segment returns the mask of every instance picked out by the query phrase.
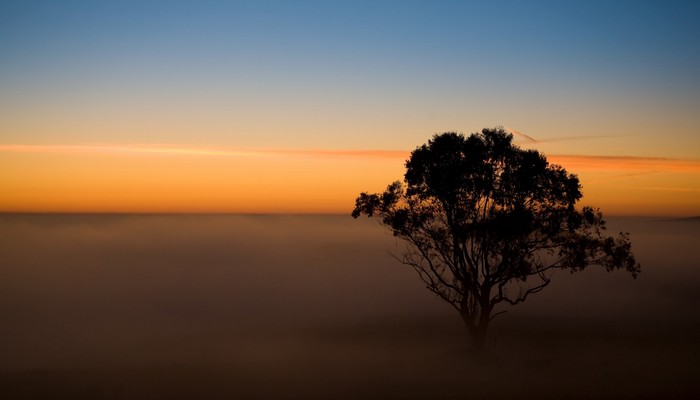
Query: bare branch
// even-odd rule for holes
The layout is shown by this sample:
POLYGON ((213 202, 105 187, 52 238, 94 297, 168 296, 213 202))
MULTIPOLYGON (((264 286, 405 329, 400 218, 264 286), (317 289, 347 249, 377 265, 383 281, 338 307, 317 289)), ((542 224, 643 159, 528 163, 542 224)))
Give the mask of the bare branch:
POLYGON ((496 318, 498 316, 507 313, 507 310, 503 310, 501 311, 493 314, 489 317, 489 321, 490 321, 496 318))

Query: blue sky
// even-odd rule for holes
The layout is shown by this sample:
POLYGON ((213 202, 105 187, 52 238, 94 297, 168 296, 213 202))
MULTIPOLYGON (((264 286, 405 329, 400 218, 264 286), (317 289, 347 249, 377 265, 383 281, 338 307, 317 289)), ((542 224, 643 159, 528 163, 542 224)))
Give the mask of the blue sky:
MULTIPOLYGON (((470 131, 503 123, 545 138, 560 134, 562 117, 590 131, 587 114, 616 132, 635 116, 662 107, 670 110, 653 123, 660 125, 683 118, 700 104, 700 29, 696 19, 700 2, 622 1, 502 1, 496 2, 428 1, 4 1, 0 10, 0 101, 7 113, 2 119, 16 118, 29 108, 55 122, 56 133, 18 122, 1 133, 9 141, 161 141, 287 146, 410 148, 441 129, 470 131), (100 132, 95 123, 65 122, 81 118, 81 112, 115 126, 100 132), (140 128, 121 122, 127 120, 147 120, 140 128), (175 130, 160 122, 174 115, 175 130), (532 121, 554 119, 551 129, 532 121), (609 114, 611 107, 619 107, 619 118, 609 114), (220 128, 235 119, 230 130, 220 128), (142 127, 151 124, 153 133, 142 127)), ((694 125, 696 118, 681 125, 694 125)))

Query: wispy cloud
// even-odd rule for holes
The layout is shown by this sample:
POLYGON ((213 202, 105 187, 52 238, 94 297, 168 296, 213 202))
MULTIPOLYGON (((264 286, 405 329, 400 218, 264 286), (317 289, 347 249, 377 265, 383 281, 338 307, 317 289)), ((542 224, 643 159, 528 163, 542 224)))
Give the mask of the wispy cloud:
POLYGON ((559 136, 551 138, 536 138, 530 135, 525 134, 520 131, 508 127, 504 127, 504 130, 511 133, 516 137, 524 139, 525 143, 532 144, 536 144, 560 142, 582 140, 596 140, 613 138, 622 137, 628 137, 633 135, 585 135, 563 136, 559 136))
MULTIPOLYGON (((411 152, 407 150, 340 149, 267 148, 247 148, 194 146, 170 144, 101 144, 59 145, 32 145, 12 144, 0 145, 0 153, 94 154, 141 154, 183 156, 248 157, 305 157, 328 158, 351 157, 406 160, 411 152)), ((617 171, 630 174, 640 174, 654 172, 700 172, 700 159, 683 159, 656 157, 577 155, 560 155, 554 154, 546 156, 551 163, 559 164, 574 172, 581 170, 617 171)))
POLYGON ((0 145, 0 152, 23 153, 42 153, 67 154, 71 153, 86 154, 146 154, 192 156, 252 157, 259 156, 289 156, 312 157, 360 157, 383 158, 405 158, 409 155, 409 151, 393 150, 365 150, 361 149, 353 150, 278 148, 244 148, 222 147, 207 147, 167 144, 85 144, 81 145, 0 145))
POLYGON ((517 130, 508 127, 504 127, 504 130, 514 135, 514 136, 523 138, 526 142, 531 143, 539 143, 539 141, 533 137, 525 134, 517 130))
POLYGON ((630 137, 634 135, 576 135, 574 136, 565 136, 550 138, 537 139, 536 143, 548 143, 561 142, 583 140, 597 140, 614 138, 625 137, 630 137))
POLYGON ((647 186, 643 187, 630 187, 628 188, 650 191, 661 191, 672 192, 693 193, 700 192, 700 188, 686 187, 675 187, 653 186, 647 186))
POLYGON ((625 171, 630 173, 657 172, 681 172, 696 173, 700 172, 700 159, 684 159, 657 157, 612 156, 570 155, 549 155, 548 160, 552 163, 559 164, 573 171, 582 170, 613 171, 625 171))

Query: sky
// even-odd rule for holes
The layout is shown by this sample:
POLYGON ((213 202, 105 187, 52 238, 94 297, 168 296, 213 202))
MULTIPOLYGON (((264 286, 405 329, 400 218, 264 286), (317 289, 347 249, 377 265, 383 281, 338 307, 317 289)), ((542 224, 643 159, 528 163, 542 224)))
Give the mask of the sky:
POLYGON ((467 134, 502 125, 514 133, 518 145, 539 150, 580 177, 584 195, 582 203, 597 206, 608 214, 700 216, 700 112, 700 3, 693 1, 214 1, 5 1, 0 4, 0 212, 200 212, 349 213, 360 191, 382 191, 388 183, 401 178, 408 153, 436 133, 454 131, 467 134))

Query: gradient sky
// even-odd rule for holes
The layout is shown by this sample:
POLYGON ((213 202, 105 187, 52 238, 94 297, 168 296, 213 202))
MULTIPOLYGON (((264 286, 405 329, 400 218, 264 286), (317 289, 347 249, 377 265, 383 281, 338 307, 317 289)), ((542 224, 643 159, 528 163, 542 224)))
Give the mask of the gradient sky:
POLYGON ((694 1, 175 1, 3 1, 0 5, 0 211, 76 211, 349 212, 359 191, 378 191, 402 175, 405 156, 436 133, 447 131, 471 132, 500 125, 515 131, 519 145, 536 148, 581 177, 585 204, 596 205, 611 214, 700 215, 700 2, 694 1))

